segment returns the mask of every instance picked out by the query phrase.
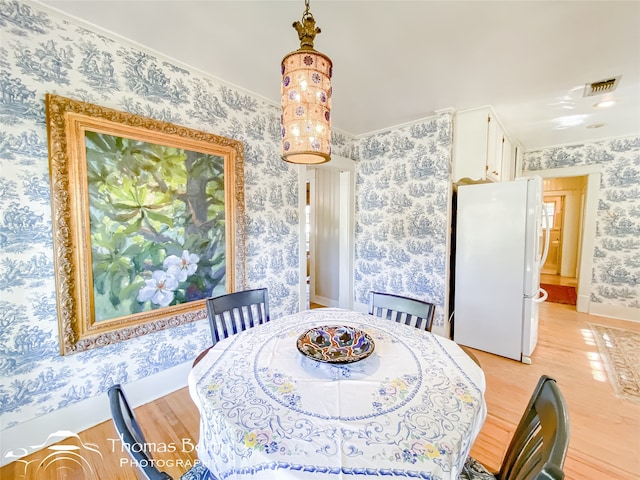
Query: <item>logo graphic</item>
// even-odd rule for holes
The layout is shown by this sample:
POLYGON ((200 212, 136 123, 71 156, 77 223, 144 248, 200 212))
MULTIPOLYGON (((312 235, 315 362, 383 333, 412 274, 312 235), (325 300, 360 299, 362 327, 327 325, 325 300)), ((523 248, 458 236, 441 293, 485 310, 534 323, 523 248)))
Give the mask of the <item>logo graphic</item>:
POLYGON ((33 445, 28 448, 21 448, 15 451, 11 450, 3 454, 7 463, 16 461, 15 480, 34 480, 40 478, 46 472, 55 472, 57 478, 71 478, 88 480, 97 478, 90 461, 87 459, 97 455, 100 460, 104 457, 95 444, 85 443, 73 432, 63 430, 50 434, 42 445, 33 445), (27 455, 41 450, 42 455, 35 455, 39 458, 28 460, 22 459, 27 455))

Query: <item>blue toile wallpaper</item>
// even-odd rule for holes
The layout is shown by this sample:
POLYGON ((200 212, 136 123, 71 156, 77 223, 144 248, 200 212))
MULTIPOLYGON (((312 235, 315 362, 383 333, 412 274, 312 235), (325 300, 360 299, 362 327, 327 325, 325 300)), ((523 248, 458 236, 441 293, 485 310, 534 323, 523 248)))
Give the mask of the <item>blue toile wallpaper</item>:
POLYGON ((598 199, 598 214, 596 222, 596 235, 593 256, 593 270, 591 274, 591 302, 629 308, 640 309, 640 135, 575 145, 547 148, 542 150, 526 152, 523 159, 524 171, 530 173, 541 170, 590 165, 601 165, 601 182, 598 199))
MULTIPOLYGON (((245 181, 247 281, 248 288, 268 287, 273 318, 297 311, 299 302, 298 169, 280 160, 280 109, 251 94, 130 45, 103 32, 94 31, 27 1, 0 0, 0 255, 0 414, 2 430, 101 394, 113 383, 128 383, 189 361, 210 344, 209 326, 205 320, 69 356, 60 357, 53 264, 49 173, 44 101, 47 92, 242 140, 245 150, 245 181)), ((444 113, 436 117, 358 138, 334 131, 332 135, 332 153, 356 160, 356 251, 354 281, 355 302, 367 303, 369 290, 378 289, 420 298, 437 304, 435 325, 445 325, 447 242, 450 193, 451 113, 444 113)), ((526 171, 595 163, 604 165, 591 301, 637 308, 640 295, 640 258, 638 253, 640 225, 640 137, 525 153, 526 171)), ((279 67, 274 69, 274 82, 280 82, 279 67)))
MULTIPOLYGON (((131 382, 191 360, 211 343, 208 324, 205 320, 109 346, 64 357, 59 354, 58 327, 54 278, 48 155, 44 97, 48 92, 241 140, 245 148, 245 194, 246 210, 247 284, 249 288, 268 287, 273 318, 298 311, 298 169, 280 160, 280 109, 242 91, 132 47, 27 2, 0 0, 0 230, 0 411, 3 429, 104 392, 111 384, 131 382)), ((353 149, 353 138, 334 132, 333 151, 346 157, 353 149)), ((274 82, 280 82, 279 67, 274 69, 274 82)))
POLYGON ((434 325, 444 325, 444 309, 446 285, 447 237, 449 230, 448 208, 451 191, 450 174, 452 117, 449 112, 434 118, 361 139, 357 142, 356 213, 355 302, 367 304, 370 290, 385 291, 429 301, 437 305, 434 325))

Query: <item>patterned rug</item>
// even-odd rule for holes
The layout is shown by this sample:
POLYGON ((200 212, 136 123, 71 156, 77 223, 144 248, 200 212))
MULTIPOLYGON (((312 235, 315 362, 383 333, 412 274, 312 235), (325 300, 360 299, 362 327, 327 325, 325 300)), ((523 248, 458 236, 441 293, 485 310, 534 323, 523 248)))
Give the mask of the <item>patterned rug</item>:
POLYGON ((577 298, 575 286, 567 286, 547 284, 541 283, 541 287, 548 292, 547 302, 565 304, 572 305, 576 305, 577 298))
POLYGON ((640 403, 640 332, 596 324, 589 324, 593 334, 608 375, 609 380, 615 392, 616 396, 640 403))

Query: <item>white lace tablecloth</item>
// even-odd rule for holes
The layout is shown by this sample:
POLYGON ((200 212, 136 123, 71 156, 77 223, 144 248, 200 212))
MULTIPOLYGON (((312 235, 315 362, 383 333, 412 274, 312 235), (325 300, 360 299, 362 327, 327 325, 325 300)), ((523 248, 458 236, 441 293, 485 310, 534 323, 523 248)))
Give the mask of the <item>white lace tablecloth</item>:
POLYGON ((485 379, 482 370, 453 342, 442 337, 370 315, 341 309, 314 309, 283 317, 240 333, 216 344, 189 374, 190 394, 200 411, 201 419, 198 457, 220 479, 334 479, 384 477, 439 479, 456 479, 474 440, 486 418, 485 379), (346 325, 362 329, 372 337, 376 348, 371 356, 355 363, 338 365, 317 362, 302 355, 296 348, 296 339, 310 328, 323 325, 346 325))

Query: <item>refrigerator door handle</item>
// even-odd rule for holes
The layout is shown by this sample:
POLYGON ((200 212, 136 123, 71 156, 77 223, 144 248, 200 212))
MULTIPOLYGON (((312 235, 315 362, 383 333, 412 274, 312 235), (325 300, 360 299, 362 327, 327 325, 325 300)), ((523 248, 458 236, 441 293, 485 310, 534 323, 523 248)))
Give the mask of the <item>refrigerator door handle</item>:
POLYGON ((539 298, 536 294, 536 298, 533 298, 533 302, 537 303, 541 303, 545 301, 548 297, 548 293, 545 289, 541 288, 539 288, 538 294, 540 294, 539 298))
POLYGON ((544 228, 545 232, 545 236, 544 249, 542 253, 539 265, 540 270, 542 270, 543 266, 546 261, 548 255, 550 238, 550 228, 551 230, 549 214, 546 207, 543 202, 543 207, 542 209, 545 219, 544 225, 545 223, 546 228, 544 228))

